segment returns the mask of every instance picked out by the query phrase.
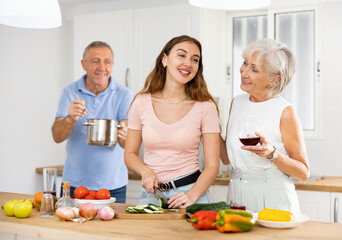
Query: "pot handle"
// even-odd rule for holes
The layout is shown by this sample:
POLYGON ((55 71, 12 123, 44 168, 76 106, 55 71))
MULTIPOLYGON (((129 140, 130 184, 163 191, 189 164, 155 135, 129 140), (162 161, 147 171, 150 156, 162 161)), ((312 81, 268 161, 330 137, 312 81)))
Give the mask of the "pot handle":
POLYGON ((82 122, 81 125, 84 126, 94 126, 95 124, 94 123, 82 122))

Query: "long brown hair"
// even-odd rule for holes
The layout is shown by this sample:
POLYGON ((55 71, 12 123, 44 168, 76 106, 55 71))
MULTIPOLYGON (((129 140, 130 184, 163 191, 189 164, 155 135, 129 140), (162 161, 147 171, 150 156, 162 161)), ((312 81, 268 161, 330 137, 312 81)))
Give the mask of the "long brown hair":
POLYGON ((136 94, 133 100, 134 101, 137 96, 143 93, 154 93, 163 90, 165 84, 166 78, 166 68, 163 67, 162 61, 164 54, 169 55, 173 47, 177 44, 183 42, 191 42, 197 45, 199 49, 200 53, 199 65, 198 70, 194 78, 185 85, 185 91, 188 96, 193 100, 198 101, 212 101, 215 105, 219 116, 219 109, 217 103, 209 92, 205 81, 203 76, 202 53, 202 48, 200 42, 196 39, 186 35, 182 35, 177 37, 172 38, 164 47, 161 51, 156 60, 154 69, 152 71, 146 78, 144 86, 142 90, 136 94))

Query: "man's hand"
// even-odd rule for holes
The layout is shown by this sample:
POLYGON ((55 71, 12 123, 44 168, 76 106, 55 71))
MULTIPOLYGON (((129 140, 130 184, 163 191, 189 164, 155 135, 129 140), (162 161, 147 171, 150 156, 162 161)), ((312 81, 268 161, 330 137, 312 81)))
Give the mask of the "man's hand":
POLYGON ((118 142, 122 148, 125 148, 126 139, 128 130, 127 124, 128 126, 128 122, 127 120, 123 120, 121 121, 120 121, 119 125, 122 125, 123 127, 118 128, 117 133, 117 138, 118 142))
POLYGON ((78 121, 80 117, 84 117, 86 114, 87 116, 85 104, 85 100, 75 99, 74 101, 70 103, 69 108, 69 115, 66 117, 68 118, 74 122, 76 122, 78 121))

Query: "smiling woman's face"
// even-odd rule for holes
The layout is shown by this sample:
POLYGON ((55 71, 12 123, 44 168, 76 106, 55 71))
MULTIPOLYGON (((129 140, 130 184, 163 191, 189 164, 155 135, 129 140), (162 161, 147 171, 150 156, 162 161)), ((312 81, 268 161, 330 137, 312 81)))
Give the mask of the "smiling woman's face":
POLYGON ((162 58, 163 65, 167 67, 167 79, 173 80, 182 84, 185 84, 193 79, 197 73, 199 67, 200 55, 200 51, 198 47, 195 43, 191 42, 182 42, 173 46, 168 56, 164 54, 163 60, 162 58))
POLYGON ((244 91, 250 94, 250 100, 254 102, 258 102, 268 100, 269 87, 267 86, 272 83, 272 79, 264 69, 263 62, 260 60, 258 63, 256 60, 256 54, 253 54, 252 59, 245 59, 240 69, 241 77, 241 83, 240 88, 244 91))

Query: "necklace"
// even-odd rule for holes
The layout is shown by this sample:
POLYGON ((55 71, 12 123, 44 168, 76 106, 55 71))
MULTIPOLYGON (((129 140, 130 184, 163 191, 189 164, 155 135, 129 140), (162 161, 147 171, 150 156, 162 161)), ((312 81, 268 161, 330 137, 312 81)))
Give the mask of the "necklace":
POLYGON ((188 95, 185 95, 187 96, 183 99, 177 102, 171 102, 166 99, 163 95, 163 91, 161 91, 161 95, 164 101, 170 104, 178 104, 184 101, 188 98, 188 95))

